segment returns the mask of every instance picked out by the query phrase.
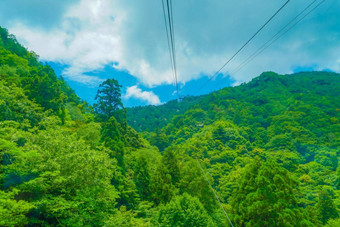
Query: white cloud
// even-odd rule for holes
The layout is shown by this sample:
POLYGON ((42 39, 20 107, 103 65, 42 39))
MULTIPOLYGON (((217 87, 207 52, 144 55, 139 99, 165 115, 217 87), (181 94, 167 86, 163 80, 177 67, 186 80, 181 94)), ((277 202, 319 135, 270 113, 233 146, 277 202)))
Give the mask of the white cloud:
POLYGON ((94 2, 90 0, 83 0, 78 4, 74 5, 64 14, 61 25, 52 30, 46 31, 40 28, 32 28, 20 23, 16 23, 9 31, 13 33, 30 49, 35 51, 43 60, 59 62, 70 66, 63 72, 63 76, 75 81, 92 85, 101 81, 100 79, 94 76, 88 76, 85 72, 101 69, 106 65, 112 64, 120 59, 121 47, 119 35, 115 28, 120 24, 119 19, 115 20, 109 17, 109 11, 111 7, 108 6, 108 1, 99 1, 94 2))
MULTIPOLYGON (((60 62, 71 66, 63 72, 65 77, 84 83, 94 83, 99 82, 99 78, 90 79, 85 73, 100 69, 109 64, 120 70, 125 70, 140 80, 144 85, 153 86, 161 84, 172 84, 173 80, 170 68, 169 56, 160 1, 120 0, 82 0, 69 6, 61 18, 58 26, 45 30, 39 27, 33 27, 23 23, 17 23, 8 29, 13 33, 32 50, 38 53, 43 60, 60 62)), ((285 1, 260 0, 230 1, 213 0, 207 1, 199 0, 197 1, 174 1, 174 15, 178 76, 179 82, 184 83, 190 80, 198 78, 204 75, 212 75, 285 1)), ((317 69, 328 69, 339 71, 340 67, 339 59, 340 19, 340 1, 327 1, 298 25, 294 29, 268 49, 240 72, 231 76, 239 82, 247 81, 265 71, 271 70, 280 73, 290 73, 295 67, 317 65, 317 69)), ((226 74, 231 71, 308 4, 305 0, 296 0, 290 2, 287 6, 240 54, 222 71, 226 74)))
POLYGON ((149 104, 154 105, 160 105, 161 103, 159 97, 152 92, 148 91, 143 91, 135 85, 135 86, 128 87, 126 93, 123 97, 124 99, 135 98, 145 101, 149 104))

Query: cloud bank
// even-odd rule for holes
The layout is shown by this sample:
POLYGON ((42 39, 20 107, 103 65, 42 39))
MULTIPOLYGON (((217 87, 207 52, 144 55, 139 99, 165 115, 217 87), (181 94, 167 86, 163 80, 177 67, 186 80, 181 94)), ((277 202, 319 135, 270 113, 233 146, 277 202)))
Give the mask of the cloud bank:
MULTIPOLYGON (((161 1, 119 0, 80 0, 69 3, 62 1, 57 5, 56 15, 49 16, 42 8, 34 8, 34 12, 38 15, 46 18, 47 23, 35 22, 33 18, 30 22, 28 17, 24 18, 17 16, 13 12, 0 18, 14 35, 30 49, 40 55, 42 60, 59 62, 70 66, 63 73, 68 79, 89 84, 99 83, 100 79, 85 73, 101 69, 108 65, 120 70, 124 70, 137 78, 145 85, 151 87, 163 84, 172 84, 173 80, 171 72, 161 5, 161 1), (57 18, 54 22, 53 16, 57 18)), ((174 1, 174 19, 179 82, 184 83, 193 79, 197 79, 203 75, 213 75, 262 24, 282 5, 285 1, 259 0, 230 1, 212 0, 208 1, 199 0, 195 1, 174 1)), ((328 0, 299 24, 290 32, 259 56, 239 73, 229 75, 238 82, 245 82, 265 71, 271 70, 280 73, 291 73, 296 67, 308 67, 313 66, 315 70, 328 69, 335 71, 340 71, 340 22, 340 1, 328 0)), ((290 2, 284 10, 255 38, 253 42, 242 51, 222 72, 227 75, 254 51, 312 1, 296 0, 290 2)), ((6 13, 4 8, 0 7, 0 13, 6 13)), ((36 5, 27 6, 27 11, 36 5)))
POLYGON ((135 85, 135 86, 128 87, 126 93, 123 97, 125 99, 135 98, 138 99, 145 101, 149 104, 154 105, 158 105, 162 104, 160 101, 159 97, 152 92, 147 91, 143 91, 135 85))

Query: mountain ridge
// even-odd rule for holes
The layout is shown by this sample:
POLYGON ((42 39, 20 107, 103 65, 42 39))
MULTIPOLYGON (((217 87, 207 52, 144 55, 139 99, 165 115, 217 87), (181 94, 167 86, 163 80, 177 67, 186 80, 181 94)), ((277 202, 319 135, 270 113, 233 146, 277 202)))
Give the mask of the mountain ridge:
MULTIPOLYGON (((260 87, 263 89, 268 89, 268 87, 259 86, 262 82, 266 86, 274 86, 285 85, 285 87, 290 87, 285 92, 295 93, 299 93, 313 92, 312 85, 331 85, 331 83, 340 83, 340 73, 321 71, 315 71, 313 72, 304 72, 282 75, 272 72, 263 72, 260 76, 253 78, 250 82, 239 85, 235 87, 227 87, 214 92, 212 92, 206 95, 185 97, 181 102, 174 100, 162 105, 156 106, 148 105, 150 106, 127 108, 127 115, 128 123, 139 132, 146 131, 155 131, 171 122, 172 118, 176 115, 185 113, 190 108, 204 99, 209 99, 209 97, 216 95, 224 91, 235 91, 238 93, 243 91, 246 89, 256 89, 256 87, 260 87), (166 117, 160 118, 163 114, 166 117), (278 82, 275 84, 271 84, 274 82, 278 82), (299 83, 299 87, 295 85, 299 83)), ((335 86, 326 86, 322 92, 319 88, 318 91, 321 95, 327 95, 327 93, 336 93, 340 92, 339 88, 335 86)), ((227 98, 235 98, 232 94, 228 94, 227 98)), ((259 105, 261 102, 260 97, 258 97, 259 105)), ((275 87, 271 87, 270 89, 275 89, 275 87)), ((257 89, 256 92, 260 92, 257 89)))

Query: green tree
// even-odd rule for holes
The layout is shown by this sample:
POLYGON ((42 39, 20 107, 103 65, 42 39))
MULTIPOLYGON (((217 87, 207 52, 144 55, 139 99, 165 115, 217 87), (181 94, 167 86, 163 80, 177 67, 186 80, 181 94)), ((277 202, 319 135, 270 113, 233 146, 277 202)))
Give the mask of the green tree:
MULTIPOLYGON (((202 171, 198 165, 196 160, 191 159, 190 161, 186 162, 181 170, 181 179, 179 183, 180 193, 187 193, 194 197, 197 197, 208 211, 211 212, 216 208, 216 200, 206 180, 203 175, 202 171)), ((214 179, 210 179, 211 183, 214 179)))
POLYGON ((155 225, 162 226, 181 226, 185 227, 208 226, 215 226, 211 218, 206 211, 203 206, 197 198, 193 197, 186 193, 182 194, 184 195, 177 196, 172 199, 171 202, 160 208, 158 213, 155 219, 155 225))
POLYGON ((174 186, 175 185, 179 182, 180 178, 180 174, 179 163, 177 158, 175 154, 171 149, 167 149, 164 154, 163 159, 162 157, 162 162, 168 170, 170 175, 171 175, 171 179, 174 186))
POLYGON ((54 125, 54 129, 41 130, 35 134, 27 134, 27 143, 18 149, 7 152, 12 157, 13 163, 6 166, 6 172, 9 177, 15 176, 19 181, 12 181, 11 186, 20 189, 18 197, 29 199, 31 204, 35 206, 29 221, 30 224, 53 225, 75 226, 92 225, 102 225, 103 222, 114 209, 118 196, 118 192, 111 182, 116 164, 114 160, 109 157, 107 149, 103 148, 93 150, 81 140, 77 140, 77 135, 54 125))
POLYGON ((27 216, 28 212, 34 208, 34 206, 26 201, 22 200, 17 201, 17 200, 13 198, 18 194, 18 191, 16 190, 12 192, 6 193, 5 192, 0 190, 0 226, 23 226, 28 223, 28 220, 27 216))
POLYGON ((150 223, 140 218, 136 218, 137 214, 133 211, 131 210, 127 210, 125 206, 121 206, 119 210, 117 210, 115 214, 109 217, 108 220, 105 221, 105 225, 103 226, 110 227, 117 227, 115 226, 123 227, 127 227, 136 226, 141 227, 145 226, 150 226, 150 223))
POLYGON ((340 226, 340 219, 339 218, 337 219, 330 219, 325 226, 326 227, 336 227, 340 226))
POLYGON ((335 171, 338 165, 338 161, 337 152, 339 152, 339 151, 331 149, 327 149, 327 148, 322 147, 317 150, 317 153, 314 160, 319 163, 330 168, 335 171))
POLYGON ((239 226, 291 226, 312 225, 306 218, 304 213, 298 206, 297 200, 295 197, 295 189, 297 186, 297 182, 293 179, 288 171, 272 161, 264 161, 257 157, 256 157, 253 163, 249 164, 242 178, 239 183, 239 187, 234 190, 231 202, 234 215, 234 222, 239 226))
POLYGON ((151 133, 150 136, 149 140, 151 144, 157 147, 160 151, 164 151, 164 150, 169 144, 169 138, 164 132, 158 131, 155 133, 151 133))
POLYGON ((118 189, 119 193, 119 197, 117 200, 117 206, 124 206, 130 209, 134 208, 138 203, 140 198, 139 197, 138 190, 133 180, 133 178, 132 174, 130 170, 127 171, 122 168, 118 165, 115 169, 111 182, 114 186, 114 187, 118 189))
POLYGON ((325 224, 326 224, 329 219, 335 219, 339 217, 339 214, 337 210, 332 197, 334 196, 334 194, 333 190, 329 187, 323 186, 322 190, 319 193, 319 200, 317 205, 319 213, 319 216, 324 225, 325 224))
POLYGON ((152 198, 153 200, 157 205, 161 203, 166 203, 170 201, 174 193, 174 185, 173 187, 171 176, 168 169, 167 169, 163 163, 160 163, 157 167, 155 174, 152 176, 151 187, 152 198))
POLYGON ((337 190, 340 190, 340 165, 339 165, 336 171, 336 177, 335 186, 337 190))
POLYGON ((135 183, 137 188, 139 192, 140 198, 143 200, 147 200, 150 196, 150 182, 151 178, 149 172, 148 163, 145 157, 141 155, 137 158, 136 162, 135 166, 136 164, 134 175, 135 183))
POLYGON ((126 116, 122 101, 121 100, 121 85, 119 85, 118 81, 114 79, 108 79, 101 84, 100 85, 95 98, 98 102, 94 104, 94 110, 95 112, 98 116, 100 120, 105 121, 106 121, 112 117, 115 117, 119 123, 121 123, 125 122, 126 116))
POLYGON ((122 131, 121 126, 112 115, 108 121, 104 122, 102 128, 100 141, 103 142, 106 147, 110 149, 114 153, 110 152, 110 156, 117 159, 120 166, 124 166, 124 158, 123 160, 124 152, 124 143, 122 140, 122 131))

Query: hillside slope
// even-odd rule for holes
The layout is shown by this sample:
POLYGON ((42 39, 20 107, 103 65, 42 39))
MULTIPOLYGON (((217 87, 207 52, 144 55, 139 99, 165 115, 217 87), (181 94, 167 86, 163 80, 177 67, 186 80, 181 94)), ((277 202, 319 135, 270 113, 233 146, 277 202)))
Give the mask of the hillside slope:
MULTIPOLYGON (((269 101, 265 99, 275 100, 283 100, 287 98, 292 99, 302 99, 297 97, 310 94, 318 97, 331 98, 331 100, 327 101, 338 105, 339 101, 333 94, 339 94, 340 90, 339 85, 339 74, 328 72, 304 72, 288 75, 280 75, 271 72, 267 72, 255 78, 249 83, 234 87, 228 87, 204 96, 196 97, 185 97, 182 102, 172 101, 160 106, 150 106, 127 108, 127 118, 130 125, 138 131, 155 131, 167 125, 171 121, 174 116, 182 114, 196 104, 201 106, 202 109, 208 110, 206 104, 211 100, 211 105, 216 105, 227 100, 232 100, 246 102, 258 106, 262 104, 264 105, 269 101)), ((303 99, 304 102, 308 103, 312 100, 303 99)))

